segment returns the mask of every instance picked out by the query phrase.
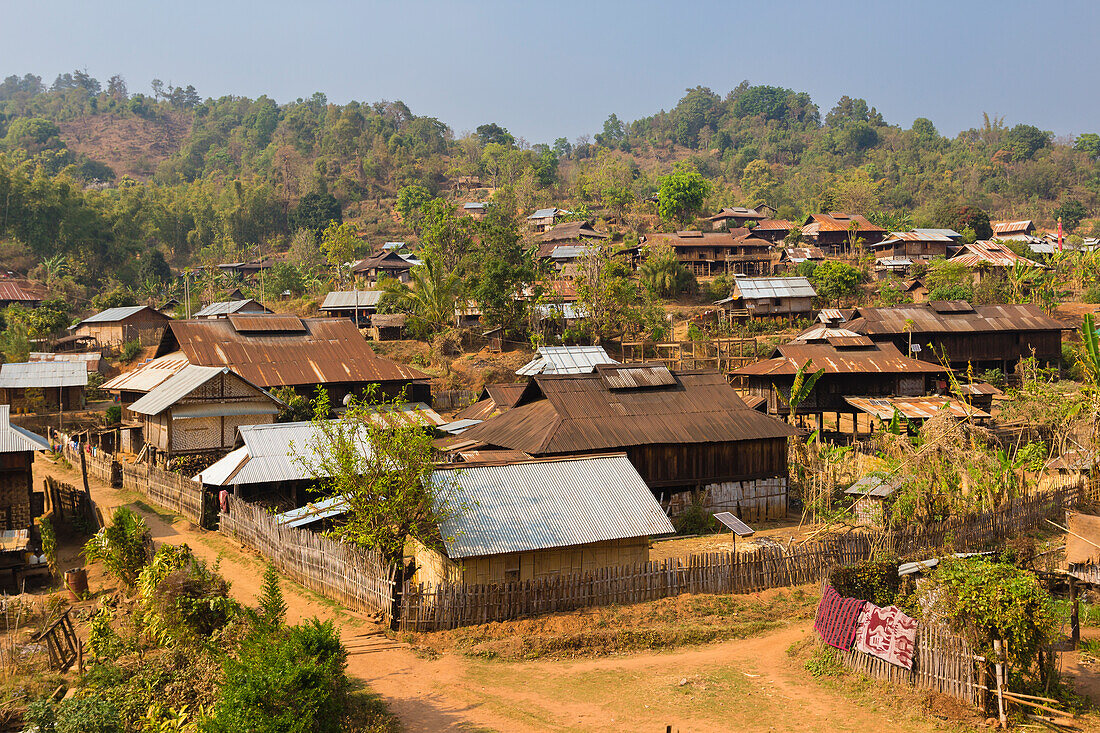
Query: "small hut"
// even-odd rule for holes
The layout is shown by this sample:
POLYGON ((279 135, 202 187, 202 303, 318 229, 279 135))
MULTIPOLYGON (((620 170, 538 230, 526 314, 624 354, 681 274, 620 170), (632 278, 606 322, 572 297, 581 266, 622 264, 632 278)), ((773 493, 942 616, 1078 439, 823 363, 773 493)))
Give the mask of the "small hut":
POLYGON ((845 491, 846 495, 856 497, 853 509, 859 523, 880 527, 886 526, 889 522, 895 495, 897 491, 901 486, 901 480, 897 477, 886 478, 874 475, 869 475, 860 479, 845 491))

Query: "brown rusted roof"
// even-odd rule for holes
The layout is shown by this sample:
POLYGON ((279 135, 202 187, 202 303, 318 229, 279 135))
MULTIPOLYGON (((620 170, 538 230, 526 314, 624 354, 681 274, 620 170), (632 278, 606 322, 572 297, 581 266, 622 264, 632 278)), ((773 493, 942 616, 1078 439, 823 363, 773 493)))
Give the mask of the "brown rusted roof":
POLYGON ((637 389, 609 389, 602 375, 597 371, 590 374, 534 377, 517 406, 464 432, 462 438, 539 455, 557 454, 621 448, 644 445, 728 442, 785 437, 795 433, 786 423, 749 409, 719 372, 670 372, 675 384, 637 389))
POLYGON ((44 289, 30 284, 26 281, 13 279, 0 279, 0 301, 25 302, 40 302, 44 297, 44 289))
POLYGON ((455 420, 470 419, 485 420, 513 407, 520 398, 527 385, 526 381, 516 383, 502 383, 485 385, 477 401, 455 414, 455 420))
POLYGON ((788 220, 772 219, 765 219, 760 221, 753 231, 790 231, 796 226, 788 220))
POLYGON ((835 232, 847 232, 854 221, 858 232, 885 232, 886 230, 873 224, 862 215, 850 215, 839 212, 832 212, 827 214, 811 214, 804 222, 804 226, 816 225, 814 232, 830 231, 835 232))
POLYGON ((544 242, 552 242, 569 241, 587 238, 594 238, 605 239, 611 236, 606 233, 597 231, 586 221, 575 221, 557 224, 538 236, 538 240, 544 242))
POLYGON ((855 348, 839 347, 831 343, 788 343, 777 347, 778 356, 748 365, 734 371, 733 375, 746 376, 779 375, 792 375, 809 360, 813 360, 809 371, 824 369, 826 374, 865 373, 921 374, 930 373, 942 373, 946 370, 938 365, 905 357, 893 343, 858 344, 855 348))
MULTIPOLYGON (((227 366, 244 378, 262 387, 305 385, 331 383, 361 383, 403 381, 430 379, 423 372, 375 354, 350 320, 344 318, 299 319, 303 331, 238 331, 230 319, 176 321, 169 323, 157 352, 158 356, 181 349, 190 364, 202 366, 227 366)), ((251 316, 250 318, 272 318, 272 316, 251 316)))
POLYGON ((886 308, 859 308, 845 325, 846 329, 868 335, 900 335, 909 332, 916 334, 1015 331, 1037 331, 1066 330, 1066 326, 1051 318, 1038 306, 1031 304, 991 305, 972 307, 964 301, 934 301, 920 304, 909 304, 886 308))
POLYGON ((1000 242, 992 241, 978 241, 971 243, 965 243, 962 250, 955 256, 951 258, 951 262, 957 262, 970 267, 975 267, 981 265, 1009 268, 1014 267, 1017 262, 1030 267, 1047 269, 1045 265, 1019 255, 1000 242))
POLYGON ((895 410, 907 419, 923 420, 933 417, 946 409, 951 416, 959 418, 989 418, 991 414, 956 399, 943 396, 925 396, 923 397, 875 397, 844 397, 845 401, 857 409, 884 420, 892 419, 895 410))
POLYGON ((1010 234, 1024 234, 1031 233, 1035 229, 1033 221, 1029 220, 1017 220, 1015 221, 997 221, 991 222, 991 229, 995 235, 1010 234))

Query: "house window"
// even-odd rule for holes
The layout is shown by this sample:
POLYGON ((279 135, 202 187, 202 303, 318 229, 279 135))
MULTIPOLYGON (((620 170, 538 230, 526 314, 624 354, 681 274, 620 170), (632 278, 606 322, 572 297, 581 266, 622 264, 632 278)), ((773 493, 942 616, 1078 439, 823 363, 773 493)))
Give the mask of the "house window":
POLYGON ((777 306, 781 306, 782 304, 782 299, 778 298, 774 298, 774 305, 777 306))
POLYGON ((520 580, 520 556, 516 555, 505 559, 504 580, 507 582, 520 580))

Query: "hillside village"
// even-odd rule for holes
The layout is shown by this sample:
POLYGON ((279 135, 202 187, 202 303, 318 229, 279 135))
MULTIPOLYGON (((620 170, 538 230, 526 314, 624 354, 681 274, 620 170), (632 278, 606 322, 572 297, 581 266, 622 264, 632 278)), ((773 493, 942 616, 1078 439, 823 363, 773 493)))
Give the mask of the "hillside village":
MULTIPOLYGON (((394 103, 338 107, 316 97, 280 109, 244 98, 201 101, 192 87, 152 98, 71 76, 48 89, 29 75, 0 85, 0 189, 15 202, 0 228, 0 454, 0 575, 5 585, 0 720, 12 730, 97 714, 128 730, 291 730, 287 709, 307 708, 313 730, 622 730, 806 729, 770 697, 804 694, 801 711, 825 730, 830 720, 924 730, 1021 727, 1093 730, 1100 696, 1100 330, 1100 215, 1092 182, 1031 199, 1005 186, 905 194, 902 174, 875 169, 889 139, 928 155, 957 145, 924 126, 890 127, 862 100, 843 99, 822 124, 815 104, 789 90, 744 85, 724 100, 699 87, 676 109, 627 125, 614 116, 593 142, 530 146, 493 123, 463 137, 394 103), (812 194, 802 189, 808 166, 750 142, 756 132, 781 128, 808 139, 857 140, 844 168, 812 194), (351 164, 372 124, 393 134, 351 164), (271 673, 301 663, 321 682, 271 673), (316 149, 290 136, 315 124, 316 149), (99 138, 131 135, 136 153, 99 138), (711 107, 694 125, 688 116, 704 97, 711 107), (783 109, 753 111, 769 98, 783 109)), ((1068 144, 990 123, 970 136, 1011 179, 1040 166, 1097 169, 1090 137, 1068 144)))

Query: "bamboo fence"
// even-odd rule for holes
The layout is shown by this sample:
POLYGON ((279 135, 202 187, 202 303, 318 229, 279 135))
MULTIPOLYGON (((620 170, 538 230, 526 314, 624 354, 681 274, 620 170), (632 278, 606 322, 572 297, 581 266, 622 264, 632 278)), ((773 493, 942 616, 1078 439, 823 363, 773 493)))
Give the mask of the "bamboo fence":
POLYGON ((155 503, 170 509, 197 524, 202 525, 205 507, 206 495, 201 484, 179 474, 173 473, 151 465, 120 463, 122 489, 138 491, 155 503))
POLYGON ((904 669, 876 657, 856 650, 838 651, 841 662, 845 667, 859 672, 872 679, 901 683, 949 695, 980 708, 985 705, 985 694, 989 687, 983 684, 985 659, 975 654, 967 642, 947 631, 919 622, 912 669, 904 669))
POLYGON ((257 551, 294 580, 352 610, 381 614, 388 620, 392 614, 395 568, 376 554, 358 550, 348 545, 311 532, 277 524, 273 516, 262 508, 230 496, 229 511, 220 515, 219 530, 257 551))

